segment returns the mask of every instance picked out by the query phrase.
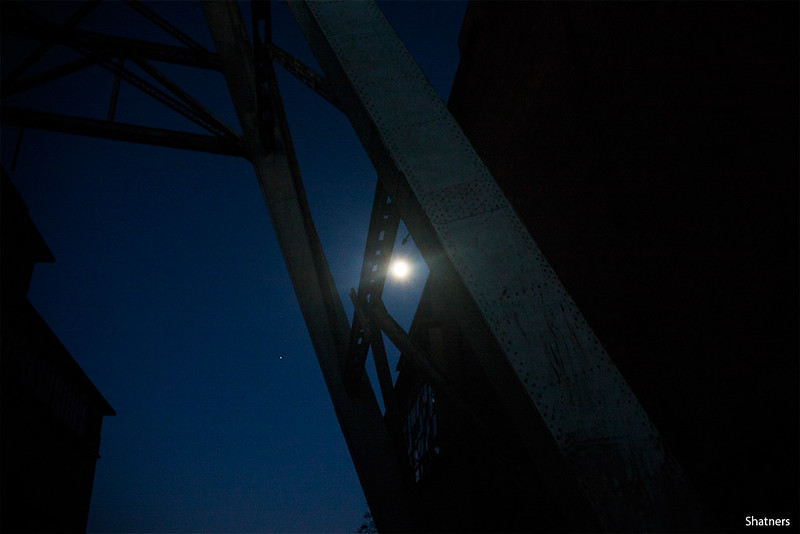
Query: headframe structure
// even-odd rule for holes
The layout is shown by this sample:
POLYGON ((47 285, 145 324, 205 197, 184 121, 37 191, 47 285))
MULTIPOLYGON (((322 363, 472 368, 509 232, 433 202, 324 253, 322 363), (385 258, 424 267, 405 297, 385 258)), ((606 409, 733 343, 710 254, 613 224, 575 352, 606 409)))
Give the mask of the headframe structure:
POLYGON ((125 1, 184 44, 172 46, 73 29, 98 2, 87 2, 63 25, 52 24, 20 4, 4 5, 3 31, 41 40, 41 46, 2 82, 3 98, 96 63, 203 127, 208 136, 113 122, 118 84, 114 88, 107 122, 3 106, 3 124, 239 156, 253 164, 335 411, 375 522, 380 531, 406 532, 425 529, 416 514, 399 412, 381 335, 385 334, 440 396, 467 415, 484 434, 491 434, 493 423, 483 407, 449 379, 388 314, 380 299, 400 219, 406 226, 430 269, 430 281, 446 299, 446 312, 453 318, 515 431, 529 464, 557 503, 571 530, 698 530, 707 522, 695 493, 653 425, 472 146, 374 2, 288 2, 324 74, 319 74, 271 43, 269 2, 252 1, 253 39, 248 36, 237 2, 202 2, 216 50, 210 52, 138 1, 125 1), (279 63, 347 116, 377 171, 378 179, 359 288, 353 295, 356 313, 349 322, 332 277, 308 207, 272 62, 279 63), (241 125, 241 136, 153 66, 151 60, 222 71, 241 125), (84 57, 25 78, 26 70, 56 42, 73 48, 84 57), (381 410, 364 368, 371 347, 386 413, 381 410), (136 64, 162 87, 125 68, 123 60, 136 64))

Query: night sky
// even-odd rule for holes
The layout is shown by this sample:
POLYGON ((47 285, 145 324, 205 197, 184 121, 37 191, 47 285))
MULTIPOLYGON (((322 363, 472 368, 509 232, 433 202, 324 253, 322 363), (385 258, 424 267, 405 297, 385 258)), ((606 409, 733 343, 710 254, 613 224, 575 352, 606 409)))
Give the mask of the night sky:
MULTIPOLYGON (((353 532, 359 527, 366 504, 305 328, 251 164, 244 159, 30 130, 25 130, 15 170, 10 167, 19 129, 2 127, 2 160, 57 261, 37 265, 28 298, 118 414, 104 421, 88 528, 92 532, 353 532)), ((352 318, 348 289, 357 287, 376 175, 344 116, 276 66, 311 210, 347 313, 352 318)), ((458 62, 457 38, 465 8, 464 2, 390 2, 379 4, 442 98, 446 101, 458 62)), ((114 77, 95 66, 6 100, 4 104, 105 119, 114 77)), ((179 43, 119 1, 106 1, 93 11, 78 28, 175 44, 179 43)), ((239 128, 221 73, 155 64, 238 132, 239 128)), ((116 121, 203 133, 191 123, 123 82, 116 121)), ((415 267, 409 280, 389 282, 383 297, 390 311, 408 328, 427 272, 411 241, 395 249, 415 267)), ((214 49, 199 2, 149 2, 148 6, 210 49, 214 49)), ((273 38, 278 45, 319 70, 285 4, 273 6, 273 38)), ((3 36, 3 76, 36 44, 3 36)), ((53 21, 64 21, 79 4, 34 2, 29 6, 53 21)), ((73 51, 55 47, 32 72, 78 57, 73 51)), ((249 29, 250 4, 239 4, 249 29)), ((408 235, 402 227, 397 241, 408 235)))

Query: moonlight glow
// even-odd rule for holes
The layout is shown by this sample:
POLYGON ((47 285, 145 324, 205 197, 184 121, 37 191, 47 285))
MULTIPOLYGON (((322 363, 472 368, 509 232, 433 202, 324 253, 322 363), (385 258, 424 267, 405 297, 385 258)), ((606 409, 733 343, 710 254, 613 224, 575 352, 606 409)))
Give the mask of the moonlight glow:
POLYGON ((406 261, 401 259, 397 259, 391 263, 390 268, 390 272, 393 277, 400 280, 405 279, 410 275, 411 269, 410 264, 406 261))

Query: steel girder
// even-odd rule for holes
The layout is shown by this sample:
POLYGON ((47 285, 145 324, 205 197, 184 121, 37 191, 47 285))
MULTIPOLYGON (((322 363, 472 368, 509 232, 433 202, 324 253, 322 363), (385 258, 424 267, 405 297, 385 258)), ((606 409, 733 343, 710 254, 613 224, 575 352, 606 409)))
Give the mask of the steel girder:
POLYGON ((33 110, 5 106, 0 109, 0 123, 11 126, 79 135, 159 146, 241 157, 248 157, 248 152, 239 140, 231 140, 215 136, 191 133, 95 119, 57 114, 33 110))
POLYGON ((399 461, 368 378, 364 373, 351 391, 345 387, 344 362, 350 327, 327 265, 305 197, 271 65, 259 73, 237 5, 231 2, 205 1, 203 5, 217 52, 223 60, 224 72, 250 154, 291 279, 336 413, 364 492, 378 528, 385 531, 412 531, 413 527, 403 466, 399 461), (260 76, 265 76, 268 101, 258 97, 261 88, 257 87, 260 76), (278 127, 261 123, 268 118, 278 127))
POLYGON ((705 521, 694 492, 650 420, 459 127, 375 4, 371 2, 303 2, 289 4, 335 93, 341 109, 347 115, 427 263, 432 276, 450 296, 451 310, 527 448, 530 457, 575 529, 632 531, 698 529, 705 521))
MULTIPOLYGON (((375 165, 383 187, 416 241, 437 283, 451 298, 451 310, 523 440, 530 456, 576 528, 622 530, 696 530, 702 519, 695 496, 653 426, 461 131, 375 5, 367 2, 289 3, 325 73, 325 80, 267 43, 255 53, 251 50, 236 3, 207 1, 204 6, 217 50, 214 55, 184 40, 185 48, 163 45, 32 23, 26 31, 48 43, 61 38, 90 56, 28 79, 21 79, 24 68, 9 79, 20 90, 113 56, 164 61, 224 71, 243 131, 242 139, 234 138, 226 128, 211 128, 218 138, 4 108, 3 123, 249 157, 253 163, 339 421, 377 526, 382 530, 410 531, 414 527, 404 471, 365 374, 348 353, 350 328, 331 277, 306 202, 271 66, 258 65, 268 57, 274 58, 346 113, 375 165), (103 48, 111 54, 90 53, 103 48), (257 87, 267 82, 266 94, 257 87)), ((375 341, 375 326, 393 331, 378 299, 362 319, 362 332, 375 341)), ((209 122, 203 110, 184 100, 183 104, 209 122)), ((447 378, 432 371, 427 372, 447 390, 447 378)), ((122 76, 121 67, 108 64, 108 69, 122 76)), ((4 20, 3 31, 16 31, 4 20)), ((404 337, 398 332, 395 341, 402 345, 404 337)))
MULTIPOLYGON (((144 59, 213 70, 220 70, 221 66, 213 53, 200 49, 170 45, 155 42, 98 33, 50 24, 40 25, 29 21, 22 24, 13 24, 9 17, 5 17, 1 27, 4 33, 43 41, 45 44, 42 49, 48 48, 60 38, 67 38, 76 45, 105 50, 111 55, 121 57, 129 57, 135 55, 144 59), (62 32, 63 36, 53 33, 53 29, 62 32)), ((36 52, 23 64, 26 68, 18 69, 9 76, 10 80, 19 77, 28 66, 45 52, 36 52)))
POLYGON ((82 39, 80 35, 73 30, 63 28, 44 19, 22 5, 12 3, 8 11, 13 21, 23 27, 36 28, 44 28, 48 36, 58 42, 63 42, 85 57, 92 60, 132 85, 190 120, 202 128, 218 136, 234 140, 238 137, 236 133, 183 90, 144 59, 133 54, 129 57, 146 72, 176 96, 176 98, 129 70, 124 68, 121 63, 112 60, 109 51, 100 46, 102 41, 82 39))

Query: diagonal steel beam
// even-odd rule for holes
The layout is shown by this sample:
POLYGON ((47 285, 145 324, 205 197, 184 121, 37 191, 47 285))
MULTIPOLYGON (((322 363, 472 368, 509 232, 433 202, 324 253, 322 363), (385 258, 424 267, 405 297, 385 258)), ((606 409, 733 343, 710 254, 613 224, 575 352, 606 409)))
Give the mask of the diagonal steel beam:
MULTIPOLYGON (((177 99, 108 57, 109 50, 96 47, 97 43, 93 42, 82 42, 75 32, 63 29, 57 32, 58 41, 72 48, 82 55, 97 62, 100 66, 118 76, 146 94, 193 122, 210 133, 233 140, 238 136, 226 125, 191 98, 185 100, 177 99)), ((24 6, 17 4, 13 4, 9 10, 14 19, 23 24, 52 28, 54 32, 58 27, 24 6)), ((166 84, 169 89, 174 91, 182 98, 188 96, 180 88, 141 59, 133 57, 153 76, 157 76, 160 82, 166 84)))
POLYGON ((246 158, 249 154, 241 142, 213 136, 120 123, 113 123, 108 121, 71 116, 5 106, 0 109, 0 123, 7 125, 100 138, 191 150, 246 158))
MULTIPOLYGON (((380 326, 374 324, 368 317, 364 309, 366 305, 365 301, 359 301, 355 290, 351 289, 350 295, 354 308, 354 315, 363 327, 363 335, 367 340, 368 344, 372 346, 379 386, 385 408, 384 417, 393 441, 397 444, 402 443, 399 409, 384 344, 380 326)), ((400 445, 397 450, 403 451, 400 445)))
POLYGON ((235 3, 206 1, 203 5, 217 52, 223 60, 225 77, 270 215, 272 223, 338 419, 368 503, 379 529, 383 531, 413 531, 405 487, 404 470, 396 456, 373 391, 365 374, 356 392, 348 392, 344 385, 342 361, 346 347, 349 325, 324 257, 302 187, 271 65, 262 72, 257 72, 255 59, 238 7, 235 3), (270 102, 258 102, 257 80, 264 75, 268 86, 270 102), (260 109, 271 105, 271 116, 278 128, 262 128, 260 109))
MULTIPOLYGON (((190 94, 151 64, 146 60, 135 55, 131 55, 131 60, 140 68, 176 96, 198 116, 202 117, 204 122, 212 125, 218 133, 225 137, 234 138, 239 135, 190 94)), ((120 62, 119 69, 124 70, 120 62)))
POLYGON ((629 531, 702 529, 706 522, 695 493, 635 397, 452 116, 373 2, 303 2, 288 3, 337 97, 400 212, 434 277, 445 289, 451 309, 503 407, 526 446, 528 453, 574 529, 629 531))
POLYGON ((338 108, 338 103, 335 96, 325 78, 310 67, 303 63, 299 60, 273 43, 265 43, 261 49, 260 53, 269 57, 282 66, 285 70, 314 91, 332 105, 338 108))
MULTIPOLYGON (((31 54, 21 61, 19 65, 8 75, 7 81, 13 81, 17 79, 22 75, 52 48, 59 41, 59 35, 63 32, 71 29, 87 15, 98 5, 100 0, 87 0, 64 24, 51 26, 48 31, 44 34, 43 41, 31 54)), ((3 26, 4 30, 12 26, 5 24, 3 26)))
POLYGON ((81 70, 96 63, 96 59, 83 57, 57 66, 42 72, 23 78, 15 78, 9 77, 8 81, 4 80, 0 86, 0 98, 5 98, 59 78, 81 70))
MULTIPOLYGON (((107 51, 109 55, 120 57, 130 57, 134 55, 150 60, 218 71, 222 68, 214 53, 206 51, 131 38, 117 36, 70 28, 69 33, 76 41, 93 48, 107 51)), ((2 32, 8 34, 43 41, 50 39, 49 27, 44 27, 22 20, 18 17, 13 17, 13 11, 7 10, 2 18, 2 32)))
POLYGON ((204 47, 179 29, 170 23, 151 9, 138 0, 123 0, 125 4, 129 6, 151 22, 159 27, 189 48, 201 52, 209 53, 204 47))
MULTIPOLYGON (((366 304, 381 298, 399 225, 399 215, 396 204, 392 202, 379 180, 376 188, 368 231, 359 284, 356 299, 358 303, 366 304)), ((356 384, 361 378, 371 342, 366 332, 366 326, 359 313, 354 313, 345 363, 345 374, 348 385, 356 384)))

